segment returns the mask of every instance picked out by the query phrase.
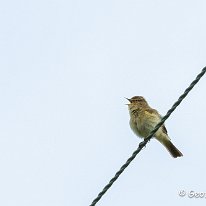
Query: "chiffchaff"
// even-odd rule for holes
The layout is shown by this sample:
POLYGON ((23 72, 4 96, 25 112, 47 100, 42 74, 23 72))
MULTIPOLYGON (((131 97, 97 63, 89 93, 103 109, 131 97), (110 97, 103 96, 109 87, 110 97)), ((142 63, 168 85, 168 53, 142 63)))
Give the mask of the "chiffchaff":
MULTIPOLYGON (((148 104, 146 100, 141 96, 135 96, 130 99, 126 98, 130 103, 131 104, 127 104, 129 109, 130 119, 130 126, 134 133, 138 136, 144 138, 146 138, 155 127, 161 120, 161 116, 158 112, 157 110, 151 108, 148 104)), ((169 137, 167 133, 167 131, 165 125, 163 124, 157 131, 154 136, 170 153, 172 157, 176 158, 182 156, 184 155, 174 146, 169 137)))

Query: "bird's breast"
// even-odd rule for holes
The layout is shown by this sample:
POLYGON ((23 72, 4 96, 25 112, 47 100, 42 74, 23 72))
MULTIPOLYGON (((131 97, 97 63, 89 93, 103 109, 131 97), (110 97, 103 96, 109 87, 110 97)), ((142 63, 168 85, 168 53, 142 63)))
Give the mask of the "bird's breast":
POLYGON ((138 118, 130 118, 130 126, 133 132, 138 136, 142 138, 145 136, 142 134, 140 126, 141 126, 139 120, 138 122, 138 118))

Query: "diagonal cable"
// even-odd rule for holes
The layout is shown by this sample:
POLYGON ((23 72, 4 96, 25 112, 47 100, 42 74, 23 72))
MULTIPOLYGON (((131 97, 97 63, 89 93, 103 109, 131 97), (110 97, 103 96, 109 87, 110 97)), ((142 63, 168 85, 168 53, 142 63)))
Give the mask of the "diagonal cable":
POLYGON ((156 126, 146 138, 140 143, 138 148, 134 151, 132 155, 126 162, 119 170, 115 175, 103 189, 93 201, 91 205, 89 206, 95 206, 96 204, 102 197, 112 185, 118 178, 121 174, 134 159, 136 156, 148 142, 153 136, 157 131, 164 123, 169 117, 176 108, 188 94, 192 89, 198 82, 205 73, 206 71, 206 67, 204 67, 201 72, 201 73, 198 74, 196 78, 184 92, 168 111, 167 113, 156 126))

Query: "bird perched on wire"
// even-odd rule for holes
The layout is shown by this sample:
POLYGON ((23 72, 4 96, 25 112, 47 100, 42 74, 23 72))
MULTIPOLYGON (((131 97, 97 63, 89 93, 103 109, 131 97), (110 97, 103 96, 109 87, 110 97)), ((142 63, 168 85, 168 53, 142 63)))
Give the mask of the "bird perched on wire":
MULTIPOLYGON (((158 111, 150 107, 144 97, 140 96, 135 96, 130 99, 126 98, 130 103, 131 104, 127 104, 129 109, 130 119, 130 126, 134 133, 138 136, 142 138, 146 138, 155 127, 161 120, 161 116, 158 112, 158 111)), ((157 131, 154 136, 169 152, 172 156, 172 157, 176 158, 184 155, 174 146, 169 137, 167 133, 167 131, 165 125, 163 124, 157 131)))

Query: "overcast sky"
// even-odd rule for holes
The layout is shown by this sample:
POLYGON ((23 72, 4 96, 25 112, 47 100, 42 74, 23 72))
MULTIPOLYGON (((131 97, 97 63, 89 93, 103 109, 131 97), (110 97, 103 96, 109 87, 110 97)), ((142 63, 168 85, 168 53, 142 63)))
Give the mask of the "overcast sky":
MULTIPOLYGON (((0 2, 0 118, 0 206, 88 206, 134 151, 141 140, 133 134, 129 126, 129 116, 125 98, 140 94, 147 99, 150 105, 164 115, 167 111, 206 64, 206 2, 202 0, 191 1, 181 0, 166 1, 160 0, 106 0, 102 1, 82 0, 9 0, 0 2)), ((206 75, 165 123, 172 141, 185 156, 174 160, 158 141, 151 140, 100 201, 97 206, 153 205, 157 206, 192 205, 199 206, 206 204, 206 198, 197 198, 181 197, 177 194, 182 190, 206 193, 206 136, 205 132, 206 100, 206 75)))

